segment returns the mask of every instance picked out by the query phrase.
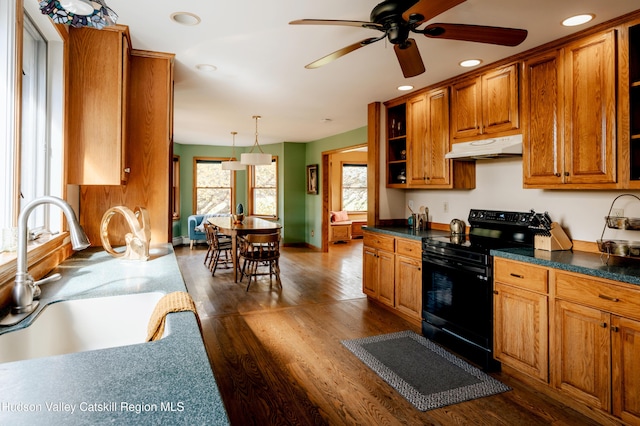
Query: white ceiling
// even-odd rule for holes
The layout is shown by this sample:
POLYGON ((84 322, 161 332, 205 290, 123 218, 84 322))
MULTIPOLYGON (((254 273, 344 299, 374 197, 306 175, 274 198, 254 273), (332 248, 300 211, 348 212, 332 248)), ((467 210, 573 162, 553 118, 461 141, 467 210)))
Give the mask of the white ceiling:
POLYGON ((175 90, 174 141, 185 144, 231 145, 231 131, 237 131, 236 144, 242 146, 253 145, 255 129, 254 115, 262 115, 259 125, 259 140, 261 144, 285 142, 308 142, 366 126, 366 105, 374 101, 385 101, 402 95, 396 88, 402 84, 411 84, 417 89, 468 71, 457 66, 461 59, 480 58, 487 64, 582 29, 561 27, 561 20, 573 14, 594 12, 596 19, 588 27, 640 8, 640 0, 468 0, 428 22, 491 25, 525 29, 530 32, 524 43, 516 47, 507 47, 433 39, 413 33, 427 69, 423 75, 404 79, 391 45, 384 40, 364 47, 318 69, 306 70, 305 65, 325 55, 363 39, 380 35, 378 31, 355 27, 288 25, 291 20, 306 18, 369 21, 370 11, 380 0, 333 0, 313 1, 291 0, 254 1, 186 0, 105 0, 119 16, 118 23, 129 26, 134 49, 176 53, 175 90), (198 26, 178 25, 169 18, 173 12, 192 12, 202 18, 198 26), (194 67, 199 64, 212 64, 218 68, 213 72, 201 72, 194 67))

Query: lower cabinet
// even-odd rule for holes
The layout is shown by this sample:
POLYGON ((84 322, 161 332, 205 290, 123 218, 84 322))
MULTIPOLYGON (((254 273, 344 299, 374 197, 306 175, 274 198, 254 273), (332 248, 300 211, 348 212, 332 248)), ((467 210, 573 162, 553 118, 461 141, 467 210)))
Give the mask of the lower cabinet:
POLYGON ((574 400, 613 416, 629 424, 640 424, 640 286, 632 285, 495 257, 494 282, 495 355, 498 360, 520 372, 549 383, 551 387, 574 400), (548 276, 548 293, 545 288, 548 276))
POLYGON ((370 298, 378 301, 389 307, 402 316, 408 319, 420 321, 421 317, 422 297, 421 241, 390 236, 364 230, 363 255, 363 292, 370 298))
POLYGON ((548 274, 547 269, 519 262, 496 258, 494 270, 495 279, 494 288, 494 355, 497 360, 537 379, 548 382, 549 378, 548 373, 549 352, 548 341, 548 274))

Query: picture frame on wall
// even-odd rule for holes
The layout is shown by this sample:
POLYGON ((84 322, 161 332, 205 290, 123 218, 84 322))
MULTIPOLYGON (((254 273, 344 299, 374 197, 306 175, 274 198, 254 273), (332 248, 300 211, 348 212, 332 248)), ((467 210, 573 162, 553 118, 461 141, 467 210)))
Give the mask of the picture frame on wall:
POLYGON ((307 194, 318 194, 318 165, 317 164, 313 165, 307 165, 307 194))

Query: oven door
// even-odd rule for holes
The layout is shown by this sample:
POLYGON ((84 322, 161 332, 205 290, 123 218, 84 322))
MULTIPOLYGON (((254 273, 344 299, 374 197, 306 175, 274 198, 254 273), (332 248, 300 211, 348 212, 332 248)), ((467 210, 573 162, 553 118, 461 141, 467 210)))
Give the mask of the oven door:
POLYGON ((489 256, 482 256, 487 260, 482 263, 475 263, 464 261, 459 258, 431 254, 424 252, 423 257, 423 319, 427 328, 434 328, 439 333, 447 334, 450 339, 462 341, 466 344, 474 346, 478 349, 491 353, 492 349, 492 330, 493 304, 492 279, 489 256))

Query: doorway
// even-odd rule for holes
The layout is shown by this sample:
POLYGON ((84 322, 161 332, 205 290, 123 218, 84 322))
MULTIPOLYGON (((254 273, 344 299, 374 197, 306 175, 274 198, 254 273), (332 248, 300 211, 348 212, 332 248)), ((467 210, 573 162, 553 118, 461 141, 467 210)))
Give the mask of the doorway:
MULTIPOLYGON (((366 203, 364 203, 365 211, 357 211, 348 209, 358 209, 362 208, 354 205, 343 197, 343 175, 344 171, 351 167, 367 167, 367 157, 368 153, 367 144, 356 145, 322 153, 322 227, 322 252, 328 252, 330 246, 329 237, 330 215, 330 211, 340 211, 345 210, 349 211, 349 220, 363 221, 367 220, 366 203)), ((357 188, 346 188, 347 194, 351 191, 357 191, 357 188)))

